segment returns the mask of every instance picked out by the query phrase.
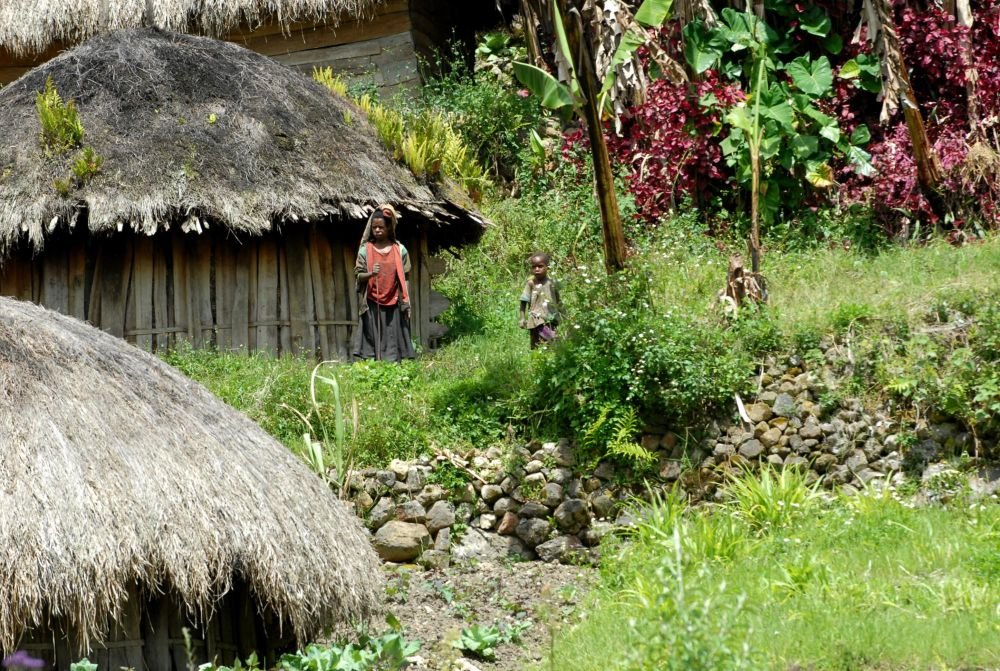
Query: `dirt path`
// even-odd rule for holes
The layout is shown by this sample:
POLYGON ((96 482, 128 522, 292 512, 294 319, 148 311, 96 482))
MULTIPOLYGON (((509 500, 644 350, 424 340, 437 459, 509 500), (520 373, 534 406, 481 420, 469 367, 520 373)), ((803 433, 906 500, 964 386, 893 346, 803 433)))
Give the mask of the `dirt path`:
POLYGON ((412 566, 386 566, 387 608, 401 623, 408 639, 421 641, 416 668, 436 670, 453 669, 492 671, 511 671, 525 669, 541 659, 550 640, 549 628, 572 620, 580 599, 596 583, 597 573, 593 568, 534 562, 507 562, 481 561, 454 565, 448 569, 428 571, 412 566), (493 661, 465 653, 451 644, 460 638, 461 630, 475 626, 522 629, 518 643, 505 643, 498 646, 493 661))

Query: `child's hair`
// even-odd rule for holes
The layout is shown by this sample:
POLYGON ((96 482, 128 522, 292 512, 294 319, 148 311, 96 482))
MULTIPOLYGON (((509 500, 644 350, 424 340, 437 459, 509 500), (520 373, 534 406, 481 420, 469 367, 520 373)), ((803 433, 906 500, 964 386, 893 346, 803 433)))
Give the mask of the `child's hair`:
POLYGON ((536 252, 528 258, 529 265, 536 259, 540 259, 547 267, 550 263, 550 254, 543 252, 536 252))

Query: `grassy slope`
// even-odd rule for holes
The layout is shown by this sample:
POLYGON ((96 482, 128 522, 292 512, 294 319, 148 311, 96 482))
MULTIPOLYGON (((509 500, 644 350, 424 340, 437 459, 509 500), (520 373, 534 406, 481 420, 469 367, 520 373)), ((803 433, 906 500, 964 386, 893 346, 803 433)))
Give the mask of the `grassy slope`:
POLYGON ((681 519, 678 554, 671 536, 673 516, 655 517, 635 534, 637 542, 605 565, 605 588, 594 595, 583 623, 558 635, 554 655, 543 667, 553 671, 599 669, 789 669, 794 664, 819 670, 995 668, 1000 662, 1000 627, 998 618, 1000 563, 1000 508, 995 504, 965 508, 909 508, 887 496, 866 496, 815 505, 787 526, 768 527, 755 535, 735 505, 708 517, 687 512, 681 519), (623 636, 622 619, 631 624, 623 636))

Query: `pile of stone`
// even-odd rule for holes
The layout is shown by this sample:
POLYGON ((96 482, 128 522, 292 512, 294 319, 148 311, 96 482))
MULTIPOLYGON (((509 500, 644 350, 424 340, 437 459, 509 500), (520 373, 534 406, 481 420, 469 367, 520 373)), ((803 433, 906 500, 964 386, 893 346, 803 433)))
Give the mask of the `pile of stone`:
POLYGON ((398 562, 418 560, 428 566, 446 566, 459 537, 485 533, 500 536, 507 554, 526 559, 588 561, 594 558, 594 548, 613 527, 612 516, 619 512, 625 493, 613 483, 617 473, 605 463, 583 477, 578 473, 573 448, 567 440, 518 448, 513 455, 505 455, 498 447, 467 459, 449 452, 408 462, 394 460, 386 470, 368 469, 355 474, 350 484, 354 506, 374 535, 374 545, 384 560, 398 562), (434 474, 444 470, 465 475, 466 483, 448 490, 434 474))
MULTIPOLYGON (((632 523, 623 510, 626 499, 646 491, 645 483, 605 461, 588 470, 580 467, 570 441, 534 444, 506 453, 495 447, 480 454, 456 455, 447 452, 409 462, 393 461, 386 470, 365 470, 351 476, 350 489, 353 502, 373 534, 375 547, 385 561, 402 562, 418 561, 433 568, 447 566, 452 557, 474 556, 476 543, 502 554, 547 561, 589 561, 595 558, 599 541, 617 526, 632 523)), ((826 360, 807 369, 798 357, 768 360, 754 382, 758 392, 734 404, 732 417, 709 423, 699 442, 682 442, 674 432, 649 430, 641 438, 642 445, 656 460, 654 475, 663 487, 682 487, 693 501, 721 497, 725 474, 747 466, 765 463, 780 468, 801 468, 809 481, 850 494, 870 486, 900 483, 905 470, 920 470, 933 460, 968 451, 973 438, 959 425, 944 419, 905 430, 885 411, 867 411, 858 399, 841 397, 837 384, 847 373, 844 356, 832 344, 823 349, 826 360)))

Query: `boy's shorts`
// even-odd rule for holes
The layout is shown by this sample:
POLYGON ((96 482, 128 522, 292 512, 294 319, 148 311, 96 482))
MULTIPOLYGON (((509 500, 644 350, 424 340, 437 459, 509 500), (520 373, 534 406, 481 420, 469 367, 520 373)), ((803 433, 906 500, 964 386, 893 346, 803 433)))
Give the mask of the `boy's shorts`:
POLYGON ((556 333, 550 324, 542 324, 529 330, 531 347, 534 348, 543 343, 548 343, 554 341, 556 337, 556 333))

